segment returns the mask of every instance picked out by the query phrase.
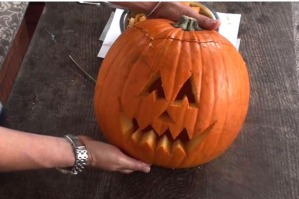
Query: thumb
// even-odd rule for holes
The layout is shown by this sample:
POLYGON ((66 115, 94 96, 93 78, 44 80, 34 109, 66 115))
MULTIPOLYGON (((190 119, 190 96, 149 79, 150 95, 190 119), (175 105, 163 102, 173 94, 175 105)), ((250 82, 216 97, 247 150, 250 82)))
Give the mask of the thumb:
MULTIPOLYGON (((197 20, 199 27, 200 27, 207 30, 217 30, 219 27, 221 23, 221 21, 217 19, 217 20, 212 19, 206 16, 195 12, 189 7, 185 7, 180 16, 176 16, 179 18, 181 17, 181 15, 185 15, 193 18, 197 20)), ((177 20, 179 20, 178 18, 177 20)))
POLYGON ((206 16, 195 13, 191 13, 193 14, 187 15, 194 18, 197 20, 199 26, 204 29, 209 30, 216 30, 220 27, 221 21, 217 19, 217 20, 212 19, 206 16))

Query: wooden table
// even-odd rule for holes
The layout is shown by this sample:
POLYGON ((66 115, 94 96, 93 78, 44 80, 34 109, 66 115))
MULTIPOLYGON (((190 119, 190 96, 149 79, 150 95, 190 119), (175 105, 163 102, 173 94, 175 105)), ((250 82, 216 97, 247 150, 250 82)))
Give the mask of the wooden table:
MULTIPOLYGON (((128 175, 97 170, 90 170, 83 175, 75 176, 62 175, 54 169, 6 173, 0 173, 0 197, 4 199, 31 199, 35 198, 100 199, 195 199, 203 198, 216 199, 299 199, 299 134, 298 55, 298 29, 299 3, 251 3, 207 3, 211 8, 217 11, 242 14, 239 36, 241 40, 240 51, 247 63, 251 82, 251 95, 248 115, 241 133, 235 142, 224 155, 206 165, 197 168, 177 170, 165 169, 154 166, 149 174, 135 173, 128 175)), ((108 19, 112 9, 74 3, 47 3, 7 103, 5 104, 1 125, 15 129, 42 134, 61 136, 67 133, 83 134, 103 140, 94 117, 93 106, 93 98, 94 84, 80 74, 68 56, 71 55, 90 74, 95 78, 102 60, 96 57, 102 43, 98 39, 108 19)))

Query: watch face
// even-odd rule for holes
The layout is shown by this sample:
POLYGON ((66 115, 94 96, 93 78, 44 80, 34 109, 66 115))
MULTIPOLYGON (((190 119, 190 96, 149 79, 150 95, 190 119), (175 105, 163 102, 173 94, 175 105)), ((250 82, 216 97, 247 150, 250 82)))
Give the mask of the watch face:
POLYGON ((86 147, 82 147, 82 149, 76 149, 77 160, 85 163, 86 166, 88 158, 88 153, 86 149, 84 148, 86 147))

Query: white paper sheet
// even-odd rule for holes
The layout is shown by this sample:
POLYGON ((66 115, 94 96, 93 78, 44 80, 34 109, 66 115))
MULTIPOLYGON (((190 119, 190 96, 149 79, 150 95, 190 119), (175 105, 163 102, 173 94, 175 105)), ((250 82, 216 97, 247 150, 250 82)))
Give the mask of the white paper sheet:
POLYGON ((100 36, 99 40, 104 41, 105 38, 109 29, 110 29, 111 24, 114 17, 115 12, 112 12, 107 22, 101 35, 100 36))
POLYGON ((240 40, 238 39, 238 35, 241 17, 241 15, 240 14, 236 14, 224 13, 217 12, 217 16, 218 14, 220 21, 221 19, 221 24, 219 28, 219 33, 226 38, 238 49, 239 49, 240 40))
POLYGON ((120 24, 120 20, 121 16, 124 11, 125 10, 120 9, 116 9, 109 29, 107 32, 106 36, 104 40, 101 48, 98 54, 98 57, 104 58, 108 51, 111 46, 121 33, 120 24))

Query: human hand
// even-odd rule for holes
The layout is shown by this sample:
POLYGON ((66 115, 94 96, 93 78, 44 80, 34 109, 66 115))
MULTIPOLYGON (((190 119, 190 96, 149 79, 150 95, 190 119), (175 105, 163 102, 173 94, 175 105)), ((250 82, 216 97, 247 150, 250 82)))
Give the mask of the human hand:
POLYGON ((182 15, 187 15, 187 16, 195 18, 198 22, 198 24, 201 28, 209 30, 217 30, 221 24, 220 20, 214 20, 207 17, 198 13, 194 12, 191 7, 187 6, 184 5, 178 2, 161 2, 159 6, 157 8, 150 16, 150 18, 166 18, 173 21, 179 21, 182 15))
POLYGON ((88 165, 96 168, 103 169, 109 171, 116 171, 127 174, 131 173, 135 171, 139 171, 147 173, 150 172, 150 165, 147 164, 143 162, 132 158, 126 155, 120 150, 116 147, 112 145, 97 141, 85 136, 80 136, 80 138, 86 146, 87 149, 89 153, 89 163, 88 165))
POLYGON ((174 21, 179 21, 182 15, 187 15, 187 16, 195 18, 198 22, 198 24, 201 28, 209 30, 216 30, 219 28, 220 24, 220 20, 214 20, 207 17, 198 13, 194 12, 190 6, 187 6, 179 2, 160 2, 158 5, 158 2, 128 2, 123 1, 119 2, 113 2, 113 4, 133 10, 145 13, 146 15, 150 14, 149 18, 165 18, 174 21), (154 11, 151 13, 149 12, 154 11))

